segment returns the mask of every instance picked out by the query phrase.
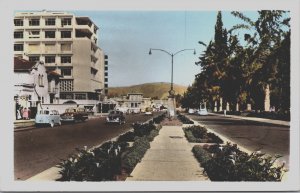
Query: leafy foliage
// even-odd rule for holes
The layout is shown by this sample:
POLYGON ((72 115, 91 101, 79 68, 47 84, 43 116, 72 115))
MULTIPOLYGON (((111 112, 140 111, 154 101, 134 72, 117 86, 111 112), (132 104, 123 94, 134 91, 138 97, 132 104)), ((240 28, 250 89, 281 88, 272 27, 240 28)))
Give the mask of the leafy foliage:
POLYGON ((195 126, 191 126, 183 128, 185 135, 189 142, 200 143, 223 143, 223 142, 219 137, 212 133, 207 132, 207 130, 205 127, 197 126, 193 125, 195 126))
POLYGON ((190 119, 183 115, 179 113, 177 113, 177 118, 184 124, 194 124, 194 122, 190 120, 190 119))
POLYGON ((221 104, 217 103, 218 107, 225 109, 226 103, 229 103, 230 109, 235 110, 236 104, 239 104, 241 108, 245 109, 247 104, 251 103, 254 110, 264 110, 264 103, 266 88, 269 87, 271 91, 271 106, 273 106, 279 111, 288 112, 290 108, 290 29, 288 12, 278 10, 274 11, 269 11, 263 10, 258 12, 258 17, 255 22, 240 12, 231 12, 235 17, 240 18, 242 22, 234 26, 229 30, 223 27, 222 16, 221 12, 218 12, 216 21, 214 39, 207 44, 200 41, 198 42, 207 49, 200 55, 199 61, 195 64, 201 66, 201 72, 196 77, 194 82, 187 90, 184 94, 181 103, 184 108, 196 108, 202 103, 207 103, 208 108, 214 109, 216 101, 222 98, 224 102, 221 104), (246 45, 242 45, 238 35, 234 33, 243 28, 244 41, 246 41, 246 45))
POLYGON ((210 147, 205 150, 203 147, 198 146, 194 146, 193 151, 195 156, 204 168, 204 170, 212 181, 281 181, 283 175, 286 171, 283 164, 280 166, 275 166, 275 161, 281 156, 276 156, 274 157, 260 153, 261 152, 254 152, 249 155, 246 153, 239 150, 236 145, 232 145, 228 142, 226 145, 217 147, 215 146, 210 147))
POLYGON ((137 137, 132 147, 131 147, 126 151, 122 157, 122 167, 126 169, 128 171, 132 171, 138 162, 140 162, 147 150, 148 149, 150 148, 150 144, 146 136, 142 137, 137 137))

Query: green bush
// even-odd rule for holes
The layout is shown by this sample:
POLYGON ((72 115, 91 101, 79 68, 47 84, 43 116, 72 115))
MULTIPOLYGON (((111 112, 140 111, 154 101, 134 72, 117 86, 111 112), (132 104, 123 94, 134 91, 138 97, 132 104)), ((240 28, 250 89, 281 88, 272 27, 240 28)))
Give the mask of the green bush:
POLYGON ((280 181, 285 171, 284 164, 280 166, 274 166, 275 161, 281 156, 276 156, 274 157, 256 152, 249 155, 246 153, 239 150, 236 145, 232 145, 228 142, 226 145, 218 147, 214 146, 207 148, 207 151, 199 146, 193 148, 194 155, 199 161, 207 174, 212 181, 280 181), (205 150, 208 153, 204 153, 205 150))
POLYGON ((127 143, 108 142, 97 148, 91 151, 84 149, 77 149, 78 153, 77 155, 73 155, 68 159, 64 160, 57 166, 62 169, 60 170, 61 178, 57 179, 59 181, 101 181, 114 180, 115 175, 119 174, 121 170, 121 153, 125 150, 128 145, 127 143))
POLYGON ((179 113, 178 112, 177 117, 183 124, 194 124, 194 122, 190 120, 190 119, 183 115, 179 113))
POLYGON ((192 150, 192 151, 197 159, 200 163, 201 165, 206 162, 210 160, 211 159, 210 154, 209 152, 204 149, 200 146, 199 145, 195 145, 192 150))
POLYGON ((223 142, 219 137, 212 133, 208 133, 206 128, 204 127, 194 125, 192 126, 191 126, 183 128, 185 135, 189 142, 198 143, 223 143, 223 142))
POLYGON ((133 142, 135 137, 134 132, 130 131, 128 132, 127 132, 124 134, 118 137, 117 141, 120 142, 133 142))
POLYGON ((148 149, 150 148, 150 144, 146 137, 145 136, 143 137, 137 137, 135 142, 134 142, 132 147, 128 148, 128 149, 122 156, 122 167, 126 169, 129 172, 131 172, 134 168, 138 162, 140 162, 147 150, 148 149))
POLYGON ((158 124, 166 117, 166 113, 164 113, 158 116, 153 118, 153 122, 156 124, 158 124))
POLYGON ((147 137, 148 141, 153 141, 155 137, 159 134, 159 131, 157 130, 152 130, 147 137))
POLYGON ((134 123, 133 126, 134 131, 134 135, 140 137, 147 135, 149 135, 152 130, 156 129, 155 125, 147 123, 142 124, 136 123, 134 123))

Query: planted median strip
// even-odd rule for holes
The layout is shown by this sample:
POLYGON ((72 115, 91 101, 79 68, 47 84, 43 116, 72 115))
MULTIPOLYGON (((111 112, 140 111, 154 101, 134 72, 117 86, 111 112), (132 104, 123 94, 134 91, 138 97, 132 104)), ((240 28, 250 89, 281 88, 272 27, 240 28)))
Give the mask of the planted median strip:
POLYGON ((153 123, 157 124, 165 118, 165 114, 163 114, 146 123, 140 124, 137 123, 133 125, 133 131, 130 131, 118 137, 116 141, 110 141, 103 144, 99 147, 91 150, 83 149, 77 149, 78 154, 71 155, 68 159, 62 161, 59 165, 61 177, 56 180, 61 181, 107 181, 124 180, 132 171, 138 162, 140 162, 146 152, 150 147, 150 143, 159 132, 160 126, 153 123))
MULTIPOLYGON (((223 140, 213 133, 209 133, 205 127, 197 125, 193 125, 183 128, 185 135, 189 142, 194 143, 205 143, 203 144, 195 145, 192 150, 196 158, 204 169, 204 173, 208 176, 211 181, 281 181, 284 175, 287 171, 284 166, 286 164, 277 165, 276 160, 282 156, 277 155, 273 156, 267 155, 260 152, 254 152, 249 154, 240 150, 236 144, 232 144, 228 142, 224 144, 223 140)), ((187 117, 184 118, 185 122, 188 122, 187 117)))

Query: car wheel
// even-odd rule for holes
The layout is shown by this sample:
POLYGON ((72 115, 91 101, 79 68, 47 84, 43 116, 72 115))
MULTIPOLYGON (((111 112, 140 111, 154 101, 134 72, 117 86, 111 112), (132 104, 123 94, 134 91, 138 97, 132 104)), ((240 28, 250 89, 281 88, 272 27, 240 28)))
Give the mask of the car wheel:
POLYGON ((54 125, 54 123, 53 119, 50 123, 50 125, 53 129, 54 125))

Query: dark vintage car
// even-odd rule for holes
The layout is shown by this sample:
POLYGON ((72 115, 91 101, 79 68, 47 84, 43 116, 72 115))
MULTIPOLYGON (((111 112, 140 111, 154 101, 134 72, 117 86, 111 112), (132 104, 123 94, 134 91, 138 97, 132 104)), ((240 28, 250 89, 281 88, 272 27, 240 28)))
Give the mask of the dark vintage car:
POLYGON ((69 107, 71 108, 67 108, 63 114, 61 114, 61 121, 64 122, 71 122, 80 121, 84 121, 88 119, 88 114, 85 109, 86 108, 76 107, 69 107))
POLYGON ((122 111, 116 110, 112 110, 114 111, 110 111, 109 114, 106 119, 106 123, 112 123, 125 124, 125 117, 122 111))

